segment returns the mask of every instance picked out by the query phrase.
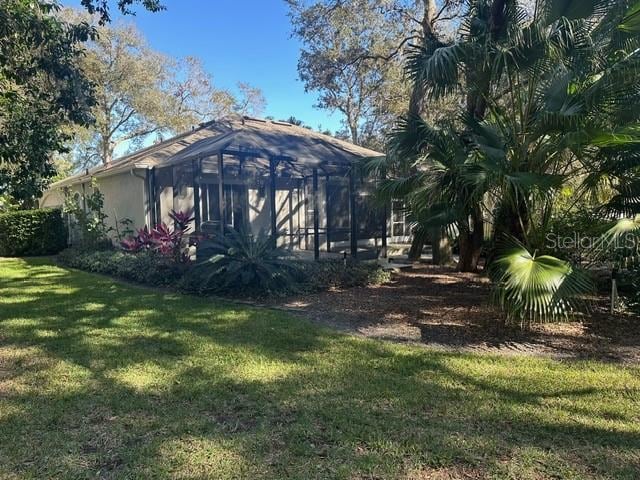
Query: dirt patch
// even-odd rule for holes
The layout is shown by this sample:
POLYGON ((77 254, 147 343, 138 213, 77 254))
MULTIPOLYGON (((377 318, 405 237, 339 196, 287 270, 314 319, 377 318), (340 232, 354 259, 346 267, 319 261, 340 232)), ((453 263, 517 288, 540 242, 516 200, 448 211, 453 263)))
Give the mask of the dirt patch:
POLYGON ((486 473, 480 470, 469 467, 463 467, 453 466, 455 467, 428 468, 428 467, 418 470, 413 470, 408 473, 406 477, 407 480, 478 480, 487 477, 486 473))
POLYGON ((640 363, 640 318, 628 315, 609 315, 606 310, 606 299, 599 298, 594 299, 591 313, 577 322, 541 325, 528 332, 500 327, 500 313, 489 304, 490 286, 488 279, 480 275, 456 272, 452 269, 420 264, 409 270, 394 274, 392 281, 385 285, 332 291, 290 298, 277 302, 273 306, 295 312, 320 324, 370 337, 400 342, 409 342, 447 350, 509 354, 531 354, 562 358, 594 358, 627 363, 640 363))

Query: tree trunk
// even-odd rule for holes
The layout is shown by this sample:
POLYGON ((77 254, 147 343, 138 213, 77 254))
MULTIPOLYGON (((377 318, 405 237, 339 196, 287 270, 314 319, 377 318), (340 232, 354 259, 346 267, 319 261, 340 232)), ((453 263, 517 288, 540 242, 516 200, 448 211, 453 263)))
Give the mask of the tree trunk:
MULTIPOLYGON (((432 246, 433 258, 433 263, 440 265, 451 263, 452 257, 451 245, 448 238, 444 233, 442 229, 432 229, 429 233, 432 246)), ((422 31, 421 33, 423 45, 427 46, 431 42, 435 40, 432 24, 437 11, 435 0, 424 0, 424 13, 421 22, 422 31)), ((408 111, 410 119, 422 116, 424 110, 425 92, 423 86, 420 82, 414 82, 410 98, 408 111)), ((424 237, 420 238, 416 234, 414 236, 409 254, 409 260, 415 260, 419 259, 425 243, 424 237)))
POLYGON ((359 142, 358 129, 357 125, 350 125, 349 127, 351 138, 352 143, 355 145, 359 145, 359 142))
POLYGON ((101 158, 103 165, 107 165, 111 163, 113 154, 113 150, 110 139, 111 138, 108 133, 102 133, 101 137, 100 146, 100 152, 101 158))
MULTIPOLYGON (((432 26, 433 20, 437 12, 436 7, 435 0, 423 0, 424 4, 424 10, 423 17, 420 22, 422 31, 421 34, 421 40, 424 47, 435 40, 432 26)), ((420 82, 414 82, 412 88, 409 104, 409 117, 420 116, 424 113, 424 106, 425 94, 423 86, 420 82)))
POLYGON ((424 246, 429 239, 429 232, 422 228, 418 227, 413 230, 413 235, 411 247, 408 256, 409 260, 416 261, 420 259, 424 246))
POLYGON ((425 242, 423 237, 414 233, 412 240, 411 246, 408 255, 408 259, 411 261, 416 261, 420 259, 424 246, 425 242))
POLYGON ((527 245, 527 233, 530 221, 528 209, 524 201, 521 201, 517 207, 510 205, 499 210, 496 215, 495 227, 493 232, 491 248, 487 254, 485 269, 488 268, 495 258, 497 251, 501 242, 510 237, 514 238, 527 245))
POLYGON ((529 215, 527 207, 524 201, 520 201, 516 207, 510 204, 505 208, 501 209, 497 216, 498 220, 496 230, 496 239, 499 240, 506 235, 513 237, 521 242, 526 243, 527 237, 526 233, 529 226, 529 215))
POLYGON ((435 265, 450 265, 453 261, 453 254, 450 240, 443 228, 436 228, 431 230, 432 262, 435 265))
MULTIPOLYGON (((460 271, 477 271, 484 239, 484 222, 479 204, 474 206, 471 216, 472 228, 470 232, 460 234, 460 259, 458 267, 460 271)), ((486 97, 491 88, 490 79, 487 75, 480 72, 479 78, 467 78, 467 88, 471 88, 466 95, 466 107, 468 114, 478 121, 482 121, 485 117, 487 106, 486 97)), ((494 0, 491 5, 489 24, 490 34, 495 37, 505 29, 507 4, 512 0, 494 0)), ((494 257, 496 240, 500 234, 500 230, 504 227, 503 219, 497 218, 495 223, 493 244, 487 255, 485 270, 494 257)))
POLYGON ((460 232, 459 239, 459 255, 458 270, 462 272, 477 272, 484 242, 484 223, 480 209, 476 208, 471 216, 472 227, 470 231, 460 232))
POLYGON ((451 264, 453 258, 451 244, 449 238, 443 228, 432 228, 426 232, 419 230, 413 234, 412 243, 408 255, 408 259, 412 261, 416 261, 420 259, 425 243, 430 242, 432 247, 432 263, 436 265, 446 265, 451 264))

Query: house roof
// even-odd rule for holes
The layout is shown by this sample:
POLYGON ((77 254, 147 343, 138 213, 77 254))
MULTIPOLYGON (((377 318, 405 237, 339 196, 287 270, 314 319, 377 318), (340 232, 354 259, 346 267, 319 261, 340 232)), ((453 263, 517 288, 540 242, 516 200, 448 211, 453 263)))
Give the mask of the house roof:
POLYGON ((238 116, 202 124, 194 129, 158 143, 116 160, 107 165, 101 165, 54 183, 51 188, 60 187, 86 181, 91 178, 111 175, 132 169, 144 169, 173 165, 197 159, 215 156, 222 151, 232 151, 245 152, 250 156, 263 158, 278 157, 287 157, 300 166, 309 167, 321 167, 325 165, 342 166, 346 167, 358 159, 383 155, 381 153, 340 140, 303 127, 281 122, 238 116))

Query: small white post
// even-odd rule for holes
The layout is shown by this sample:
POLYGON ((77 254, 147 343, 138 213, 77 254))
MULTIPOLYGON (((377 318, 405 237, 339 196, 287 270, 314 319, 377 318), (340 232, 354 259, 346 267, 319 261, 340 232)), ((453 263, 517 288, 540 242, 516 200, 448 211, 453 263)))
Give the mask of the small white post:
POLYGON ((617 288, 616 281, 614 278, 612 281, 611 302, 611 313, 613 314, 615 311, 615 306, 617 302, 617 288))

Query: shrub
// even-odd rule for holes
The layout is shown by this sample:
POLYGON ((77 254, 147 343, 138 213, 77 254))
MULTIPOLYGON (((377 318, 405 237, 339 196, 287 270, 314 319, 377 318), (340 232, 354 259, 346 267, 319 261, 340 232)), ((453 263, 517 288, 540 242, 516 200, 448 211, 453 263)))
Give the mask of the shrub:
POLYGON ((347 260, 346 265, 343 260, 337 259, 327 259, 325 260, 299 262, 301 274, 300 280, 303 290, 309 292, 314 292, 326 290, 332 288, 351 288, 353 287, 382 284, 390 280, 390 272, 383 269, 376 263, 368 263, 356 262, 352 260, 347 260))
POLYGON ((60 253, 59 260, 63 265, 91 272, 105 274, 148 285, 172 287, 187 293, 215 293, 243 297, 289 294, 295 292, 317 292, 334 287, 343 288, 383 283, 389 279, 390 274, 375 264, 348 261, 346 265, 340 260, 324 260, 317 262, 289 260, 289 251, 274 247, 270 238, 262 235, 257 237, 244 237, 237 233, 228 235, 224 242, 206 242, 200 245, 199 255, 200 261, 193 265, 176 262, 154 250, 142 250, 135 252, 116 250, 90 251, 77 247, 67 249, 60 253))
POLYGON ((152 251, 143 251, 133 253, 115 250, 109 250, 89 252, 78 248, 70 248, 60 253, 59 260, 63 265, 91 272, 110 275, 127 280, 153 286, 169 286, 177 284, 185 271, 185 267, 170 260, 152 251))
MULTIPOLYGON (((592 258, 594 254, 594 245, 611 225, 610 221, 595 214, 593 208, 578 208, 551 218, 545 238, 535 239, 534 243, 538 245, 544 245, 544 251, 548 254, 563 260, 579 263, 592 258)), ((610 253, 600 260, 611 260, 614 255, 610 253)))
POLYGON ((107 215, 103 212, 104 202, 104 196, 100 191, 96 178, 91 178, 91 193, 72 193, 68 187, 64 187, 63 191, 65 198, 63 211, 72 219, 72 244, 77 244, 87 249, 102 248, 109 241, 109 233, 114 229, 106 224, 107 215), (81 206, 83 203, 86 208, 81 206))
POLYGON ((56 254, 67 246, 67 230, 60 209, 38 209, 36 210, 20 210, 0 214, 0 256, 31 256, 56 254))
POLYGON ((15 211, 19 209, 20 205, 11 195, 5 193, 0 195, 0 213, 4 213, 12 211, 15 211))
MULTIPOLYGON (((636 314, 640 314, 640 265, 634 264, 628 268, 618 273, 617 277, 619 294, 625 307, 636 314)), ((607 278, 607 294, 610 293, 611 286, 609 278, 607 278)))

